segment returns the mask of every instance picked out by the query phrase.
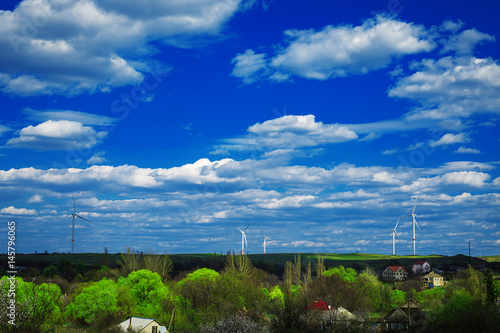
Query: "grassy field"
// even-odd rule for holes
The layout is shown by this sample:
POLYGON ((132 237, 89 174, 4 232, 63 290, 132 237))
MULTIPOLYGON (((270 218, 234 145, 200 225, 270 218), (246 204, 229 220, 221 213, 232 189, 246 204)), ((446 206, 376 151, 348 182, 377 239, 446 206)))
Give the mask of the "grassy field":
MULTIPOLYGON (((394 256, 377 254, 357 253, 323 253, 325 267, 339 266, 350 267, 360 270, 369 266, 375 269, 383 269, 389 265, 402 265, 409 268, 416 260, 425 260, 430 262, 432 266, 441 265, 447 265, 466 266, 469 262, 469 257, 464 255, 448 256, 435 255, 421 256, 394 256)), ((36 267, 41 270, 49 265, 59 265, 61 260, 67 260, 74 264, 83 263, 91 267, 97 268, 102 265, 104 254, 90 253, 82 253, 80 254, 46 254, 28 255, 18 254, 15 259, 18 266, 36 267)), ((220 254, 206 253, 204 254, 173 254, 169 256, 172 258, 176 272, 205 267, 213 267, 217 269, 224 266, 225 257, 220 254)), ((286 261, 294 262, 297 253, 271 253, 267 254, 250 254, 249 256, 254 265, 265 270, 279 274, 283 269, 286 261)), ((483 265, 489 262, 500 262, 500 255, 477 258, 475 257, 470 258, 472 265, 483 265)), ((303 267, 310 261, 314 267, 317 261, 318 253, 300 253, 303 267)), ((119 254, 108 254, 109 267, 118 267, 119 254)))
POLYGON ((489 256, 479 257, 479 258, 488 262, 495 262, 500 263, 500 255, 497 255, 493 256, 489 256))

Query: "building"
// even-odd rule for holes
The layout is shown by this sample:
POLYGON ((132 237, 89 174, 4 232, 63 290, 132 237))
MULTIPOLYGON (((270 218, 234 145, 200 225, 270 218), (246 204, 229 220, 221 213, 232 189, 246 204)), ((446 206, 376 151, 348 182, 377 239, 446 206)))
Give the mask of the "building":
POLYGON ((412 270, 414 274, 426 274, 430 272, 431 271, 431 267, 429 263, 426 261, 418 261, 412 266, 412 270))
POLYGON ((433 271, 426 275, 421 278, 422 286, 431 288, 435 287, 439 287, 444 285, 447 283, 442 276, 438 274, 433 271))
POLYGON ((422 324, 425 320, 425 316, 422 310, 422 306, 416 300, 411 299, 403 305, 393 308, 383 319, 382 323, 379 325, 379 329, 382 330, 391 332, 396 331, 407 331, 409 325, 418 325, 422 324))
POLYGON ((407 278, 408 273, 406 269, 402 266, 389 266, 383 271, 382 276, 383 280, 388 282, 403 281, 407 278))
POLYGON ((135 317, 131 317, 118 325, 123 332, 129 332, 129 330, 133 330, 134 332, 143 333, 168 333, 166 327, 159 324, 156 320, 152 319, 135 317))

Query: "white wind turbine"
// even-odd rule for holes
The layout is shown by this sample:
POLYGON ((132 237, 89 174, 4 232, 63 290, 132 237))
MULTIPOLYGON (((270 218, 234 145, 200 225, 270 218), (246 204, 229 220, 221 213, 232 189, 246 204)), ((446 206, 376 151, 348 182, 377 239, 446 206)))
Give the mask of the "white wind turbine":
POLYGON ((76 213, 76 207, 75 203, 74 194, 73 196, 74 211, 71 215, 73 220, 72 223, 72 238, 71 249, 71 253, 74 253, 74 249, 75 223, 75 219, 76 217, 80 218, 84 220, 92 223, 91 221, 82 217, 76 213))
POLYGON ((266 244, 267 236, 263 233, 262 229, 261 232, 263 235, 263 244, 264 254, 266 254, 266 244))
POLYGON ((413 255, 415 255, 415 243, 416 245, 415 238, 416 240, 415 226, 417 226, 420 231, 420 228, 417 222, 415 217, 416 217, 415 211, 418 197, 418 194, 417 196, 412 196, 412 198, 414 197, 415 199, 415 201, 412 213, 408 215, 401 216, 400 218, 407 217, 411 216, 412 217, 413 241, 413 255))
POLYGON ((237 229, 241 232, 242 236, 242 249, 241 254, 244 255, 244 246, 245 244, 248 245, 247 242, 246 236, 246 232, 250 224, 245 228, 245 230, 244 231, 238 228, 237 229))
POLYGON ((396 231, 398 224, 400 219, 398 219, 396 225, 394 229, 391 229, 393 236, 392 234, 393 241, 392 239, 393 247, 393 255, 395 255, 395 238, 396 236, 398 240, 400 243, 400 240, 396 231))

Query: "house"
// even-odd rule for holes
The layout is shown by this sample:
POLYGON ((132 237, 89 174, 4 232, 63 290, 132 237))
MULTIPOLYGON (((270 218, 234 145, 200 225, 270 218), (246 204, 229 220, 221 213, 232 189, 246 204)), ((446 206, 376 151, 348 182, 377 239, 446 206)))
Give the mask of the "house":
POLYGON ((389 266, 383 271, 382 275, 382 279, 385 281, 389 282, 400 281, 404 281, 407 277, 408 272, 407 271, 403 266, 389 266))
POLYGON ((426 261, 416 261, 414 265, 412 266, 412 270, 414 274, 426 274, 430 272, 431 271, 431 267, 429 263, 426 261))
POLYGON ((135 317, 132 317, 118 324, 122 332, 129 332, 129 330, 133 330, 134 332, 143 333, 168 333, 166 327, 159 324, 156 320, 152 319, 135 317))
POLYGON ((411 299, 403 305, 394 308, 384 317, 382 322, 379 327, 380 330, 391 331, 406 331, 409 324, 410 325, 421 324, 425 320, 425 316, 422 311, 422 306, 416 301, 411 299))
POLYGON ((444 285, 447 283, 442 276, 438 274, 433 271, 426 275, 421 278, 421 282, 423 287, 430 287, 428 288, 439 287, 444 285))
POLYGON ((316 300, 307 305, 307 309, 310 310, 330 310, 332 309, 331 305, 320 299, 319 299, 317 300, 316 300))

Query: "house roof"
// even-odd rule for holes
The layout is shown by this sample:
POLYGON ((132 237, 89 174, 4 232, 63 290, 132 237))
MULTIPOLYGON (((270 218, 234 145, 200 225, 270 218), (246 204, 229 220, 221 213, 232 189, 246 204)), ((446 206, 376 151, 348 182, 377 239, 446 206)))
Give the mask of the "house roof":
POLYGON ((407 315, 401 308, 397 307, 395 308, 394 308, 383 318, 384 322, 406 322, 408 321, 408 317, 407 315))
POLYGON ((422 308, 421 304, 413 299, 410 299, 409 301, 399 307, 402 309, 409 309, 407 308, 414 309, 420 309, 422 308))
POLYGON ((332 307, 329 304, 324 301, 320 299, 319 299, 312 302, 307 305, 307 309, 314 310, 331 310, 332 307))
POLYGON ((421 261, 416 261, 414 265, 420 265, 421 266, 425 264, 426 262, 427 264, 427 261, 419 260, 421 261))
POLYGON ((395 272, 400 268, 401 268, 406 272, 407 270, 402 266, 387 266, 394 272, 395 272))
MULTIPOLYGON (((131 317, 122 322, 118 325, 123 331, 127 332, 129 328, 129 325, 131 325, 132 329, 140 331, 142 329, 149 325, 153 322, 156 322, 156 320, 147 318, 133 317, 131 317)), ((164 326, 161 326, 160 331, 161 333, 161 328, 164 328, 164 326)))
POLYGON ((426 275, 422 277, 422 279, 429 278, 442 278, 444 277, 438 274, 433 271, 431 272, 426 275))

